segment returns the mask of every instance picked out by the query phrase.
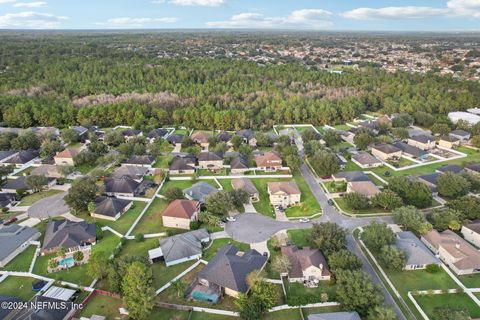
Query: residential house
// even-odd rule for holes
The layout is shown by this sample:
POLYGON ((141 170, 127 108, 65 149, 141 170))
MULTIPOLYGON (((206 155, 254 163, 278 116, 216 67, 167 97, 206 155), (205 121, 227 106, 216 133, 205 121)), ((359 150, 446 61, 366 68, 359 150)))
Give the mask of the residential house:
POLYGON ((192 158, 186 157, 181 157, 177 156, 175 157, 174 157, 169 168, 169 174, 173 175, 184 174, 194 174, 195 172, 195 160, 192 161, 192 158))
POLYGON ((229 244, 219 249, 213 259, 202 269, 198 275, 198 280, 200 284, 206 287, 217 287, 221 293, 236 298, 242 293, 247 294, 250 288, 247 282, 247 276, 253 271, 261 271, 264 267, 269 257, 260 254, 257 250, 252 249, 246 252, 241 252, 235 247, 229 244))
POLYGON ((181 144, 185 136, 181 134, 172 134, 168 136, 166 140, 171 144, 174 145, 181 144))
POLYGON ((191 187, 184 190, 183 191, 187 199, 199 201, 199 202, 203 203, 205 202, 205 198, 210 194, 220 191, 211 185, 205 182, 199 182, 197 183, 196 183, 191 187))
POLYGON ((73 302, 42 296, 44 295, 35 295, 25 306, 25 308, 18 308, 9 313, 9 315, 3 320, 20 320, 18 319, 27 320, 66 320, 71 319, 78 310, 78 308, 74 308, 73 302))
POLYGON ((460 166, 456 165, 445 165, 441 167, 436 169, 435 172, 440 173, 444 173, 449 172, 457 174, 462 172, 463 170, 460 166))
POLYGON ((431 250, 451 269, 458 275, 463 275, 476 273, 480 273, 480 252, 468 242, 449 229, 440 233, 434 229, 422 236, 421 240, 431 250))
POLYGON ((66 149, 62 151, 57 153, 54 157, 54 161, 56 165, 64 165, 73 166, 75 165, 74 160, 75 156, 79 154, 81 152, 81 148, 66 148, 66 149))
POLYGON ((167 267, 188 261, 201 259, 204 246, 210 241, 210 235, 206 229, 199 229, 176 235, 169 237, 159 239, 160 247, 148 251, 150 263, 160 260, 163 260, 167 267))
POLYGON ((208 139, 210 138, 210 134, 206 132, 200 131, 196 131, 191 135, 191 139, 195 142, 199 144, 202 148, 203 149, 208 149, 209 144, 208 139))
POLYGON ((409 145, 411 145, 419 148, 423 150, 428 150, 432 149, 436 147, 436 142, 434 137, 429 135, 425 135, 421 134, 423 135, 418 135, 410 137, 407 141, 409 145))
POLYGON ((367 198, 371 198, 381 192, 381 190, 371 181, 353 181, 347 183, 347 187, 346 191, 347 193, 351 193, 352 192, 361 194, 367 197, 367 198))
POLYGON ((460 139, 457 138, 457 137, 451 135, 439 137, 438 145, 441 147, 449 149, 454 149, 460 146, 460 139))
POLYGON ((150 131, 147 136, 147 140, 151 143, 155 142, 158 139, 162 139, 166 137, 168 133, 168 130, 162 128, 158 128, 150 131))
POLYGON ((217 137, 220 142, 224 142, 228 144, 230 142, 231 138, 231 134, 226 131, 220 131, 222 132, 218 133, 217 137))
POLYGON ((301 194, 300 190, 297 185, 294 181, 290 181, 286 182, 267 182, 267 191, 269 195, 270 202, 273 206, 277 206, 288 207, 294 205, 299 204, 301 200, 301 194))
POLYGON ((259 192, 255 186, 249 178, 241 178, 237 179, 232 179, 231 182, 232 187, 236 190, 241 189, 246 191, 249 195, 250 202, 256 202, 260 200, 259 192))
POLYGON ((397 160, 401 158, 402 154, 402 150, 398 148, 391 144, 385 143, 381 144, 379 144, 372 147, 371 151, 373 155, 374 156, 383 161, 393 160, 397 160))
POLYGON ((14 203, 16 199, 16 194, 14 193, 2 193, 4 192, 0 193, 0 209, 6 208, 10 208, 14 203))
POLYGON ((11 165, 17 167, 15 168, 20 168, 26 164, 31 162, 35 160, 39 157, 39 151, 37 150, 22 150, 7 160, 3 161, 2 165, 11 165))
POLYGON ((136 196, 139 192, 140 187, 141 183, 127 176, 120 178, 106 178, 104 182, 105 194, 109 196, 132 197, 136 196))
POLYGON ((133 129, 127 129, 122 131, 122 135, 127 143, 130 139, 131 140, 138 137, 143 136, 143 132, 141 130, 133 129))
POLYGON ((78 135, 81 141, 85 141, 87 139, 88 135, 88 129, 82 126, 73 126, 69 128, 73 130, 78 134, 78 135))
POLYGON ((331 276, 326 260, 320 250, 307 247, 300 249, 295 246, 285 246, 281 248, 282 254, 286 256, 290 262, 290 267, 287 274, 289 282, 321 281, 330 280, 331 276))
POLYGON ((91 212, 91 216, 97 218, 113 221, 115 221, 119 218, 132 207, 134 201, 112 197, 99 196, 95 198, 95 208, 93 212, 91 212))
POLYGON ((467 141, 470 140, 471 136, 471 135, 469 132, 460 129, 454 130, 448 134, 460 140, 461 142, 462 143, 467 141))
POLYGON ((148 168, 152 168, 156 160, 153 156, 147 155, 134 155, 126 160, 120 165, 125 166, 136 166, 148 168))
POLYGON ((368 152, 360 152, 357 154, 352 156, 351 158, 352 162, 356 164, 363 169, 372 168, 378 167, 383 165, 382 161, 379 160, 368 152))
POLYGON ((249 169, 248 161, 244 156, 240 155, 235 157, 230 161, 230 172, 233 174, 242 174, 250 170, 249 169))
POLYGON ((122 179, 120 178, 128 177, 138 182, 142 182, 144 177, 149 171, 150 170, 146 167, 129 165, 127 166, 121 166, 114 170, 109 176, 109 177, 117 179, 122 179))
POLYGON ((464 166, 464 170, 469 173, 477 175, 480 175, 480 164, 476 163, 469 163, 464 166))
MULTIPOLYGON (((1 188, 2 192, 11 193, 16 193, 18 189, 24 192, 29 193, 33 193, 34 191, 26 182, 26 176, 19 176, 14 179, 9 179, 5 180, 1 186, 1 188)), ((43 189, 48 189, 55 185, 56 183, 56 179, 54 178, 47 178, 47 185, 43 187, 45 188, 43 189)))
POLYGON ((37 229, 25 226, 20 226, 16 224, 11 224, 7 226, 0 226, 0 267, 4 267, 13 259, 22 252, 30 245, 30 241, 34 241, 38 239, 41 235, 37 229))
POLYGON ((438 193, 437 188, 437 181, 440 174, 438 173, 432 173, 423 175, 417 177, 419 181, 427 185, 433 194, 435 195, 438 193))
POLYGON ((368 175, 361 171, 345 171, 343 172, 339 172, 332 175, 333 180, 337 182, 344 182, 363 181, 371 181, 370 177, 368 175))
POLYGON ((469 223, 462 226, 461 232, 463 236, 467 241, 471 243, 477 247, 480 247, 480 221, 474 221, 469 223))
POLYGON ((278 170, 282 169, 282 159, 279 153, 275 151, 270 151, 260 155, 256 156, 255 159, 256 165, 259 170, 262 170, 268 172, 278 171, 278 170))
POLYGON ((67 220, 49 220, 46 230, 41 253, 43 255, 52 253, 58 251, 58 249, 62 247, 69 253, 85 249, 96 243, 96 228, 95 223, 88 224, 84 221, 78 222, 67 220))
POLYGON ((250 129, 243 129, 236 132, 235 135, 242 137, 244 141, 244 143, 248 143, 250 146, 255 147, 256 147, 257 142, 254 132, 250 129))
POLYGON ((395 244, 398 249, 404 252, 406 256, 406 260, 404 270, 412 270, 425 269, 429 265, 433 264, 440 265, 441 263, 431 252, 419 238, 409 231, 401 232, 396 234, 395 244))
POLYGON ((361 318, 357 312, 334 312, 332 313, 328 313, 312 314, 308 315, 308 316, 307 320, 361 320, 361 318))
POLYGON ((425 151, 417 147, 408 144, 401 141, 396 141, 393 145, 399 149, 402 150, 402 155, 412 158, 417 159, 424 160, 428 157, 428 153, 425 151))
POLYGON ((195 200, 177 199, 172 201, 162 213, 162 217, 163 225, 167 227, 183 229, 190 229, 190 222, 198 220, 199 206, 199 202, 195 200))
POLYGON ((56 179, 65 177, 64 176, 64 175, 61 171, 61 167, 56 165, 47 164, 43 164, 38 167, 35 167, 30 173, 30 175, 40 176, 44 176, 48 178, 54 178, 56 179))
POLYGON ((198 156, 198 168, 201 169, 207 169, 213 171, 217 171, 222 169, 223 167, 223 155, 217 153, 209 152, 201 152, 198 156))
POLYGON ((0 151, 0 164, 1 164, 7 161, 13 157, 18 154, 18 151, 10 150, 6 150, 8 151, 0 151))

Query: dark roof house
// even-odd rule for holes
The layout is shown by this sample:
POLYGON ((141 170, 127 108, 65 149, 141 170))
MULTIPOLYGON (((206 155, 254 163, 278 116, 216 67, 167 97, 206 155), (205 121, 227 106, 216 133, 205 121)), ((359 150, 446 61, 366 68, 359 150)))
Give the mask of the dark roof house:
POLYGON ((43 243, 42 251, 54 251, 60 247, 64 247, 66 250, 94 243, 96 240, 96 228, 94 223, 89 224, 84 221, 78 222, 67 220, 50 220, 47 226, 43 243))
POLYGON ((211 185, 205 182, 198 182, 191 187, 184 190, 184 194, 185 194, 187 198, 195 200, 202 202, 204 202, 206 197, 210 194, 213 193, 218 192, 218 189, 215 188, 211 185))
POLYGON ((96 215, 114 218, 125 211, 133 202, 130 200, 122 199, 111 197, 100 196, 100 197, 95 198, 95 203, 96 207, 93 213, 96 215))
POLYGON ((106 194, 112 194, 112 195, 116 194, 135 195, 141 183, 134 180, 127 176, 118 179, 116 178, 106 178, 104 184, 106 194))

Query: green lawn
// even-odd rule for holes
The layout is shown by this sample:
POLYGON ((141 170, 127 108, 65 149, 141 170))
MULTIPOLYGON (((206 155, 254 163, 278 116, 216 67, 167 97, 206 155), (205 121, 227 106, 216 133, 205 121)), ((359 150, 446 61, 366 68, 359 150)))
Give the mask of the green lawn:
POLYGON ((333 126, 335 129, 344 131, 348 131, 352 128, 351 127, 344 124, 340 124, 342 125, 337 125, 333 126))
POLYGON ((207 261, 211 260, 216 254, 219 249, 224 246, 228 244, 232 244, 233 245, 239 250, 244 252, 249 250, 250 246, 247 244, 238 242, 234 240, 228 238, 226 239, 218 239, 214 240, 210 247, 203 252, 203 256, 202 258, 207 261))
POLYGON ((36 202, 44 198, 49 197, 63 192, 59 190, 55 190, 51 189, 52 190, 38 192, 24 197, 21 201, 19 205, 20 206, 30 206, 36 202))
POLYGON ((328 182, 325 182, 323 183, 329 193, 334 193, 345 192, 347 187, 347 184, 343 182, 339 182, 332 181, 328 182))
POLYGON ((381 208, 373 207, 372 207, 365 209, 359 210, 355 210, 348 207, 346 203, 344 198, 338 197, 340 198, 335 198, 334 200, 340 208, 342 210, 347 213, 352 214, 373 214, 382 213, 389 212, 381 208))
POLYGON ((430 273, 425 270, 397 271, 393 271, 385 270, 388 276, 400 293, 407 294, 408 291, 413 291, 435 289, 433 290, 448 289, 455 289, 459 288, 446 272, 443 269, 436 273, 430 273))
POLYGON ((301 314, 301 310, 296 308, 297 309, 290 309, 272 312, 271 313, 267 313, 262 319, 263 320, 302 320, 301 314))
POLYGON ((332 147, 333 150, 338 151, 342 150, 343 149, 347 149, 351 147, 353 147, 353 145, 345 141, 343 141, 333 146, 332 147))
POLYGON ((191 266, 196 262, 192 260, 193 261, 189 261, 182 263, 167 267, 163 261, 155 262, 151 267, 154 279, 154 283, 155 289, 158 289, 169 282, 174 278, 191 266))
POLYGON ((233 188, 231 184, 232 179, 218 179, 219 183, 222 185, 223 189, 223 190, 228 191, 234 190, 233 189, 233 188))
POLYGON ((321 208, 306 182, 304 180, 302 176, 298 174, 294 175, 294 179, 298 186, 301 192, 301 201, 300 205, 285 209, 286 216, 291 218, 309 216, 316 214, 321 212, 321 208))
POLYGON ((468 288, 480 288, 480 274, 474 274, 472 275, 467 275, 457 276, 458 279, 468 288))
POLYGON ((267 216, 274 217, 273 209, 270 204, 269 196, 267 190, 267 183, 270 182, 289 181, 289 179, 263 179, 257 178, 251 180, 259 192, 259 196, 260 198, 258 202, 253 203, 254 207, 255 207, 256 211, 267 216))
POLYGON ((399 168, 405 167, 411 165, 415 164, 416 163, 412 161, 403 157, 401 157, 398 162, 397 164, 399 168))
POLYGON ((86 174, 93 170, 93 169, 97 167, 95 164, 91 165, 87 164, 82 164, 84 165, 76 165, 74 168, 75 170, 80 172, 82 174, 86 174))
POLYGON ((307 288, 301 283, 290 283, 286 277, 283 280, 285 288, 287 295, 287 303, 290 305, 296 305, 305 304, 305 302, 314 303, 321 302, 321 294, 325 292, 328 296, 328 301, 335 301, 336 293, 336 289, 334 285, 331 285, 329 281, 320 281, 318 288, 307 288))
POLYGON ((294 230, 288 230, 287 233, 290 240, 293 244, 299 247, 305 247, 310 246, 310 244, 308 240, 307 240, 310 233, 310 230, 306 229, 298 229, 294 230))
MULTIPOLYGON (((93 315, 100 315, 104 316, 108 319, 115 319, 122 318, 119 312, 119 308, 123 306, 122 300, 117 298, 97 294, 85 305, 80 314, 81 317, 90 317, 93 315)), ((127 318, 124 315, 123 318, 127 318)))
POLYGON ((420 306, 423 310, 430 318, 430 319, 434 319, 433 314, 434 309, 438 307, 446 307, 448 306, 454 308, 467 309, 473 319, 480 317, 480 308, 475 303, 467 294, 463 293, 458 293, 456 294, 428 295, 415 295, 415 299, 420 306))
POLYGON ((25 176, 29 175, 32 170, 36 168, 34 166, 30 166, 23 170, 16 173, 14 176, 22 176, 26 175, 25 176))
POLYGON ((223 176, 228 175, 227 169, 225 168, 222 169, 218 171, 214 172, 206 169, 200 169, 196 171, 197 176, 223 176))
POLYGON ((371 174, 367 174, 367 175, 372 181, 376 186, 381 187, 386 185, 375 176, 371 174))
POLYGON ((133 232, 134 234, 139 233, 147 234, 164 232, 169 229, 163 226, 162 217, 162 213, 168 204, 166 200, 158 198, 156 198, 147 210, 135 228, 133 232))
POLYGON ((135 220, 140 214, 147 204, 146 202, 140 201, 134 201, 132 207, 117 220, 115 221, 104 220, 97 218, 97 224, 104 226, 108 226, 122 234, 124 234, 128 231, 135 220))
POLYGON ((154 168, 161 168, 165 169, 169 168, 169 163, 172 159, 173 158, 171 155, 167 155, 165 156, 159 156, 157 159, 157 160, 154 165, 154 168))
POLYGON ((35 294, 32 290, 32 283, 38 281, 37 279, 26 277, 20 277, 8 276, 4 281, 0 283, 0 295, 10 296, 14 296, 19 298, 23 301, 27 301, 31 299, 35 294))
POLYGON ((37 247, 32 245, 27 248, 27 249, 17 256, 6 265, 3 269, 4 270, 11 271, 24 272, 28 272, 29 268, 37 247))
POLYGON ((362 171, 365 169, 363 169, 356 164, 350 160, 348 160, 343 171, 362 171))

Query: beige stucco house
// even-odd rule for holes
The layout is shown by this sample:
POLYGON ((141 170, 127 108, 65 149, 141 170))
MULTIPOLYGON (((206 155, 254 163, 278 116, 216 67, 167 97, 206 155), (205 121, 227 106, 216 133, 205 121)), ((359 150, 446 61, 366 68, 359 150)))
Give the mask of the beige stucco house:
POLYGON ((78 148, 69 148, 57 153, 54 157, 55 165, 64 165, 73 166, 75 165, 74 161, 74 157, 80 153, 82 149, 78 148))
POLYGON ((300 190, 297 185, 294 181, 290 181, 286 182, 268 182, 267 189, 269 196, 270 201, 272 205, 286 207, 294 205, 299 204, 301 200, 301 194, 300 190))
POLYGON ((290 262, 290 269, 284 274, 288 276, 289 282, 319 281, 325 281, 330 280, 331 276, 326 260, 322 253, 317 249, 307 248, 300 249, 295 246, 286 246, 281 248, 281 251, 283 255, 287 256, 290 262))
POLYGON ((165 227, 177 228, 182 229, 190 229, 190 222, 198 219, 199 206, 199 202, 194 200, 177 199, 171 202, 162 214, 162 220, 165 227))
POLYGON ((383 161, 385 161, 393 159, 399 159, 402 155, 402 150, 390 144, 384 143, 383 144, 379 144, 372 147, 371 151, 373 156, 374 156, 383 161))

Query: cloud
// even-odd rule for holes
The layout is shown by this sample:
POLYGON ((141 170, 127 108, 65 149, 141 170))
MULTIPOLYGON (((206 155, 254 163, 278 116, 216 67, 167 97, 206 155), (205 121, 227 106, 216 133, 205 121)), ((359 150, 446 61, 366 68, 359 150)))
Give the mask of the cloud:
POLYGON ((96 24, 108 27, 116 27, 135 28, 148 26, 153 27, 159 25, 157 24, 162 24, 175 23, 178 19, 174 17, 149 18, 140 18, 122 17, 117 18, 112 18, 107 20, 107 22, 98 23, 96 24))
POLYGON ((39 1, 35 2, 22 2, 16 3, 12 6, 17 7, 34 8, 43 7, 47 5, 47 2, 42 1, 39 1))
POLYGON ((224 4, 224 0, 170 0, 169 3, 177 5, 186 6, 210 6, 208 7, 218 6, 224 4))
POLYGON ((359 8, 340 14, 345 18, 361 20, 386 19, 420 19, 424 18, 445 15, 450 11, 446 8, 423 7, 409 6, 405 6, 403 7, 394 7, 372 8, 359 8))
POLYGON ((12 3, 16 2, 16 0, 0 0, 0 4, 12 3))
POLYGON ((290 15, 283 17, 271 17, 258 13, 242 13, 232 16, 230 20, 222 21, 214 21, 205 23, 208 27, 219 28, 252 28, 285 29, 316 29, 325 28, 331 26, 332 24, 330 20, 332 13, 328 11, 320 9, 303 9, 291 12, 290 15))
POLYGON ((162 4, 166 2, 166 0, 152 0, 151 3, 156 4, 162 4))
POLYGON ((478 18, 480 18, 480 0, 451 0, 447 2, 447 7, 451 10, 454 15, 468 16, 472 16, 478 18))
POLYGON ((10 13, 0 16, 0 28, 9 28, 32 29, 52 29, 60 27, 62 22, 69 18, 62 16, 56 16, 51 14, 34 12, 21 12, 19 13, 10 13))

